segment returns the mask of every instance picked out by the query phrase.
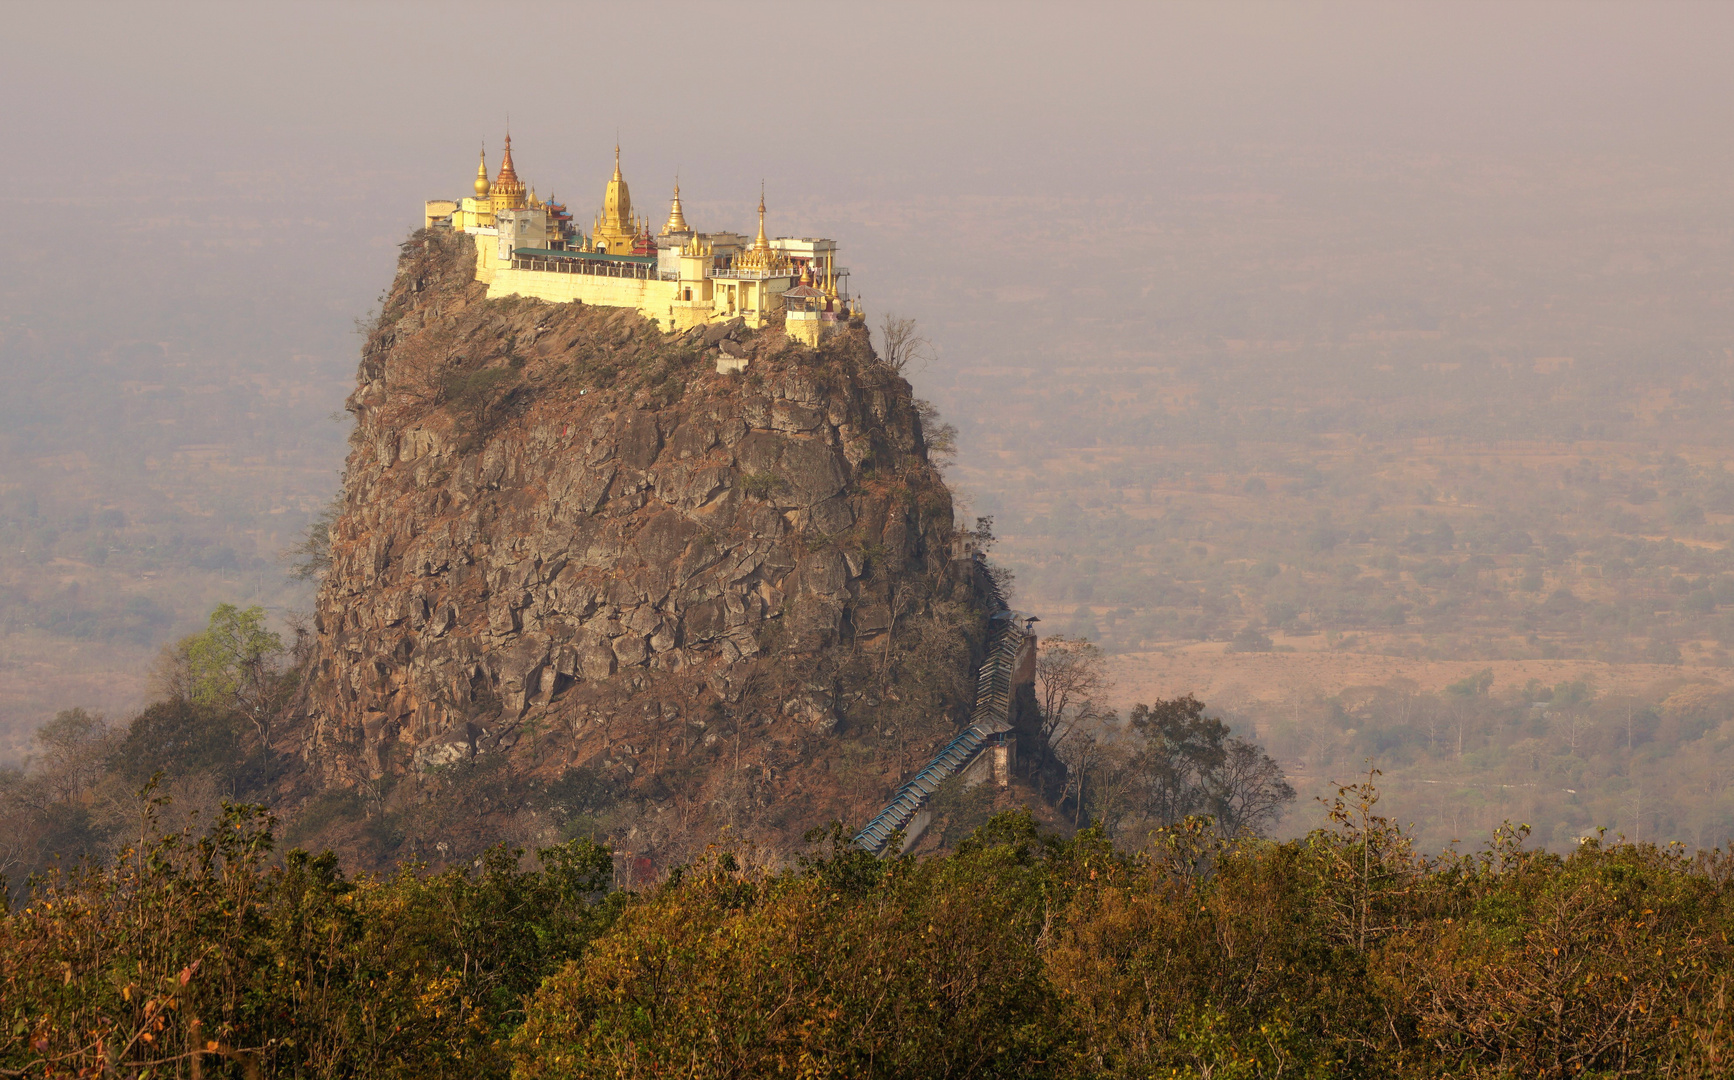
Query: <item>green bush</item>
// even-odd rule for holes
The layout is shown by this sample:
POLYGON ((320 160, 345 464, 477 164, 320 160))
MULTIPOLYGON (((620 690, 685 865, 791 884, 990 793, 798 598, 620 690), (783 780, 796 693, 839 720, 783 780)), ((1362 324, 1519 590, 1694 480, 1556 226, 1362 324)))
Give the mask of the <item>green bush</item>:
POLYGON ((0 920, 0 1071, 8 1075, 176 1076, 194 1054, 252 1075, 293 1076, 479 1077, 507 1075, 506 1037, 522 1022, 524 1002, 545 976, 582 951, 620 906, 609 894, 613 860, 608 849, 581 841, 540 851, 535 869, 524 869, 519 850, 493 848, 473 868, 426 876, 409 867, 390 877, 345 879, 333 856, 294 851, 273 865, 271 819, 258 807, 230 805, 205 833, 153 834, 155 801, 145 805, 146 847, 126 847, 111 868, 88 868, 38 879, 27 905, 0 920))
POLYGON ((786 488, 786 481, 769 471, 746 473, 741 476, 741 488, 744 494, 757 499, 766 500, 786 488))

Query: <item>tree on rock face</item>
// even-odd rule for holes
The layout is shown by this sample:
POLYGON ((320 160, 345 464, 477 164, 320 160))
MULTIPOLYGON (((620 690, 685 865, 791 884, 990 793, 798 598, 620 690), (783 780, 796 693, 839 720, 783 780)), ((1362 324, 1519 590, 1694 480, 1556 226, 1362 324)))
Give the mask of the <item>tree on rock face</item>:
POLYGON ((933 348, 928 339, 920 333, 915 319, 888 313, 882 317, 879 329, 879 359, 892 371, 900 375, 913 374, 933 359, 933 348))
POLYGON ((202 704, 214 704, 241 698, 267 679, 283 649, 280 636, 264 627, 264 610, 257 605, 241 611, 232 604, 222 604, 212 611, 206 631, 187 640, 187 654, 192 667, 193 700, 202 704))
POLYGON ((266 627, 264 608, 255 605, 244 610, 225 602, 212 611, 206 631, 183 639, 166 650, 156 672, 157 691, 167 698, 244 716, 256 731, 261 747, 269 752, 272 722, 291 684, 283 669, 286 650, 279 635, 266 627))

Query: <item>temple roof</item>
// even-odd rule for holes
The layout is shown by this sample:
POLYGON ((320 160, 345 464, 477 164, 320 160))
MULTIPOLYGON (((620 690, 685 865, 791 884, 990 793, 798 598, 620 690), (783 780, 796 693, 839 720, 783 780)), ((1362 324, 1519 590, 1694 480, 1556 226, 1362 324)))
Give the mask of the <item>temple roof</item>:
POLYGON ((615 148, 616 157, 614 174, 607 185, 601 219, 602 224, 623 233, 635 233, 631 218, 631 200, 628 186, 623 177, 620 164, 620 149, 618 144, 615 148))
POLYGON ((499 173, 495 180, 495 184, 515 184, 519 182, 514 166, 511 149, 511 137, 509 133, 505 136, 503 158, 499 173))
POLYGON ((671 208, 668 220, 661 231, 662 235, 690 232, 691 230, 684 218, 681 205, 678 179, 675 184, 671 208))

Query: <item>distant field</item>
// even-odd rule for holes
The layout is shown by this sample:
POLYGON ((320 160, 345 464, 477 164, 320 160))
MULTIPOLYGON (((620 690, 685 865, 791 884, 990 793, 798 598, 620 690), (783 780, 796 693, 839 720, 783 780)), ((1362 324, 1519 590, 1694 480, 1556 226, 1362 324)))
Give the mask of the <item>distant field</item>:
POLYGON ((1734 626, 1723 612, 1734 600, 1734 483, 1719 448, 1603 441, 1435 446, 1428 440, 1379 440, 1327 433, 1293 443, 1241 441, 1229 451, 1217 446, 1111 447, 1050 451, 1037 471, 1010 462, 962 470, 966 489, 1023 480, 1029 486, 981 501, 1000 509, 1001 556, 1020 571, 1023 600, 1058 629, 1085 631, 1116 650, 1139 651, 1164 640, 1226 638, 1249 626, 1270 633, 1329 633, 1333 646, 1451 659, 1585 658, 1619 662, 1727 662, 1734 626))
POLYGON ((123 722, 146 698, 146 676, 153 650, 137 646, 71 641, 39 631, 0 633, 0 763, 16 762, 29 751, 29 737, 36 724, 58 711, 76 705, 123 722))
POLYGON ((1734 686, 1734 672, 1723 666, 1615 664, 1589 660, 1425 660, 1326 649, 1318 638, 1283 640, 1297 649, 1292 653, 1232 653, 1224 643, 1177 643, 1164 650, 1122 653, 1112 658, 1116 703, 1127 709, 1134 703, 1191 694, 1226 711, 1332 698, 1354 688, 1382 686, 1406 679, 1422 694, 1439 694, 1449 685, 1484 670, 1491 670, 1497 687, 1521 687, 1534 680, 1547 687, 1583 680, 1605 695, 1642 695, 1661 685, 1693 680, 1734 686))
POLYGON ((1734 220, 1717 185, 1635 158, 1343 158, 1299 152, 1281 158, 1286 173, 1184 175, 1164 199, 1064 209, 1080 236, 1114 235, 1121 260, 1058 245, 1038 295, 1000 295, 1026 266, 1014 244, 982 233, 959 238, 1000 256, 969 294, 1000 298, 1000 319, 975 302, 944 308, 937 325, 946 363, 923 387, 957 419, 962 453, 951 475, 974 512, 995 517, 996 557, 1015 571, 1014 603, 1041 617, 1040 632, 1086 635, 1114 655, 1118 704, 1189 691, 1267 744, 1303 789, 1290 828, 1317 823, 1310 795, 1377 764, 1390 804, 1430 846, 1477 837, 1512 815, 1558 848, 1603 825, 1640 837, 1717 842, 1734 823, 1734 337, 1734 220))
POLYGON ((310 587, 288 580, 280 553, 303 537, 309 520, 334 495, 342 429, 313 410, 337 398, 341 384, 324 386, 326 401, 315 401, 316 381, 297 383, 293 369, 266 381, 167 358, 159 347, 114 347, 74 358, 32 355, 30 344, 0 337, 0 372, 8 386, 0 433, 0 765, 19 760, 34 728, 63 708, 82 707, 122 720, 143 702, 148 665, 163 644, 200 627, 211 608, 222 602, 263 605, 280 622, 291 608, 309 606, 310 587), (122 358, 155 381, 112 383, 102 376, 122 358))

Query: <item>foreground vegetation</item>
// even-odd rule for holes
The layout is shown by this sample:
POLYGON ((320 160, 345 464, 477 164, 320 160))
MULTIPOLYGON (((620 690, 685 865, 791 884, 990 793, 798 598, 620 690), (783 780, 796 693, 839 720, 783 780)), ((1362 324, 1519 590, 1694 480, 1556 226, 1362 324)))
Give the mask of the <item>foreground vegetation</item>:
POLYGON ((525 857, 499 848, 467 870, 346 879, 332 859, 295 851, 274 862, 270 819, 256 808, 230 806, 201 834, 153 835, 158 799, 144 800, 139 836, 110 867, 39 877, 26 904, 0 918, 0 1069, 7 1075, 210 1075, 619 1077, 926 1076, 1673 1076, 1724 1075, 1734 1031, 1727 990, 1734 912, 1734 864, 1727 855, 1590 840, 1567 858, 1523 846, 1523 828, 1503 830, 1478 855, 1423 858, 1376 808, 1371 776, 1331 802, 1331 826, 1291 843, 1223 840, 1204 818, 1155 831, 1139 853, 1118 850, 1093 829, 1066 840, 1040 834, 1027 814, 1001 814, 946 856, 879 862, 849 847, 838 829, 790 866, 765 866, 752 849, 716 850, 640 892, 609 891, 613 858, 582 840, 525 857))

